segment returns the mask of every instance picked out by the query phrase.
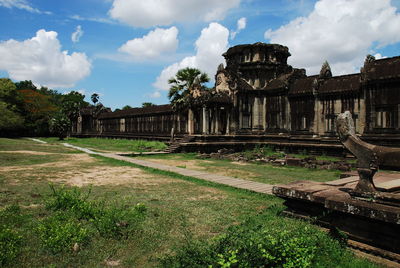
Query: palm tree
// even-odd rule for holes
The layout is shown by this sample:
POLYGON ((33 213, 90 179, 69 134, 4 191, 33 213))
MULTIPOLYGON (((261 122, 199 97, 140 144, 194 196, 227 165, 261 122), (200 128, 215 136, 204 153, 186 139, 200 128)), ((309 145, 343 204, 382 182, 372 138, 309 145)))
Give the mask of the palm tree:
POLYGON ((210 81, 210 80, 207 74, 200 71, 199 69, 187 67, 178 71, 175 76, 169 79, 168 82, 171 86, 169 91, 168 96, 171 101, 172 106, 175 111, 180 110, 184 110, 190 106, 191 98, 191 91, 196 87, 204 88, 203 84, 210 81))
POLYGON ((94 105, 96 105, 96 103, 97 103, 99 99, 99 95, 97 93, 93 93, 91 96, 91 99, 94 105))

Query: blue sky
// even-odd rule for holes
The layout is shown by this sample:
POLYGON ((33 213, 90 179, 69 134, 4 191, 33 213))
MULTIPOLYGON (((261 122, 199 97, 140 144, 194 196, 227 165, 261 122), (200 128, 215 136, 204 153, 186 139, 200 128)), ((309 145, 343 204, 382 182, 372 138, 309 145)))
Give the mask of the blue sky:
POLYGON ((279 43, 288 46, 292 55, 288 61, 294 67, 306 69, 308 76, 317 73, 325 59, 329 62, 335 75, 358 72, 367 54, 371 54, 378 58, 400 55, 400 0, 218 0, 71 0, 65 1, 43 0, 0 0, 0 77, 9 77, 15 81, 26 80, 64 92, 76 90, 86 94, 88 101, 92 93, 98 93, 103 104, 114 109, 129 105, 135 107, 145 102, 160 104, 168 103, 167 94, 167 80, 181 68, 190 66, 202 69, 213 78, 218 64, 224 62, 221 54, 233 45, 258 42, 279 43))

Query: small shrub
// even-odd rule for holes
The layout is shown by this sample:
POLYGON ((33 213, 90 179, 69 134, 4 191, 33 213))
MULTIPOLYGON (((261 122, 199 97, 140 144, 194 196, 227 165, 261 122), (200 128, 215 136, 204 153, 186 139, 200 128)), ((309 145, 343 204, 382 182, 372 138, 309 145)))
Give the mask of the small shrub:
POLYGON ((2 266, 11 263, 18 255, 19 254, 22 242, 22 237, 19 233, 4 225, 0 225, 0 266, 2 266))
POLYGON ((76 242, 80 246, 88 243, 90 239, 90 232, 82 223, 70 216, 66 213, 57 213, 57 214, 46 219, 39 223, 38 230, 39 236, 42 243, 45 248, 54 254, 62 252, 70 251, 73 247, 76 242))
POLYGON ((146 210, 145 205, 139 203, 134 207, 130 209, 127 209, 115 206, 106 207, 104 203, 87 200, 92 190, 89 190, 86 194, 82 194, 78 188, 66 189, 62 187, 58 189, 51 185, 52 195, 46 203, 46 207, 58 211, 64 211, 67 213, 72 213, 77 220, 86 220, 91 223, 101 236, 106 237, 116 237, 127 236, 131 233, 135 232, 139 227, 144 218, 146 210))
POLYGON ((109 208, 105 208, 99 209, 97 214, 91 221, 101 236, 106 237, 126 237, 138 230, 145 216, 146 208, 144 205, 139 203, 134 207, 130 209, 119 208, 114 206, 109 208))
POLYGON ((325 233, 306 222, 290 219, 277 217, 276 213, 264 212, 264 213, 250 218, 242 224, 230 227, 225 233, 210 241, 204 242, 192 241, 189 245, 178 249, 175 253, 162 259, 161 264, 165 267, 331 267, 332 262, 338 267, 376 267, 366 261, 355 259, 352 254, 325 233))
POLYGON ((91 187, 85 195, 81 193, 81 191, 77 188, 67 189, 66 190, 64 186, 58 189, 51 185, 50 186, 53 195, 46 201, 46 208, 54 210, 70 210, 75 213, 78 219, 90 219, 94 217, 97 212, 97 209, 95 204, 87 200, 91 192, 91 187))

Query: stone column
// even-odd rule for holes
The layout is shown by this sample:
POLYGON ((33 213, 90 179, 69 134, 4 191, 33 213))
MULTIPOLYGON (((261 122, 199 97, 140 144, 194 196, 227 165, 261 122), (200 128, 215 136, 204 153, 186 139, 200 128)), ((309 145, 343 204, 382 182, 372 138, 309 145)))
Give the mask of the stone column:
POLYGON ((190 108, 188 111, 188 134, 190 135, 194 133, 194 115, 192 110, 190 108))
POLYGON ((263 100, 263 123, 262 121, 264 131, 268 130, 267 129, 267 97, 264 97, 263 100))
POLYGON ((214 116, 215 122, 214 120, 215 124, 215 131, 214 129, 215 134, 220 134, 219 129, 219 109, 217 106, 215 109, 215 118, 214 116))
POLYGON ((253 106, 253 129, 258 129, 260 124, 259 123, 260 120, 259 115, 259 98, 255 97, 254 99, 253 106))
POLYGON ((203 107, 202 109, 203 125, 202 130, 203 134, 208 134, 208 112, 206 108, 207 107, 203 107))
POLYGON ((239 125, 238 129, 242 129, 243 127, 243 121, 242 123, 243 117, 243 112, 242 101, 240 98, 238 107, 239 111, 239 125))

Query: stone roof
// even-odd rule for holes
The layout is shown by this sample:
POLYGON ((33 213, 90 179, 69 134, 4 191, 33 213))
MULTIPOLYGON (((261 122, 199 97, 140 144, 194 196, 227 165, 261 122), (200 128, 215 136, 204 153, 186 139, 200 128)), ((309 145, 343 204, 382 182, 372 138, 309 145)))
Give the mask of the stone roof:
POLYGON ((289 95, 305 95, 312 94, 313 92, 314 81, 318 78, 318 75, 313 75, 315 76, 311 76, 294 80, 295 81, 291 84, 289 92, 289 95))
POLYGON ((167 104, 163 105, 158 105, 141 108, 132 108, 124 110, 117 111, 109 113, 104 113, 99 116, 99 118, 105 119, 106 118, 113 118, 128 117, 140 115, 145 115, 143 114, 149 115, 163 113, 168 113, 173 112, 171 105, 167 104))
POLYGON ((85 107, 80 109, 79 111, 81 115, 93 115, 91 114, 95 111, 95 107, 89 106, 90 107, 85 107))
POLYGON ((400 78, 400 56, 395 57, 376 60, 369 62, 365 64, 362 72, 365 74, 365 80, 368 81, 400 78))
POLYGON ((272 80, 266 83, 268 84, 264 87, 260 89, 264 90, 273 90, 285 88, 288 86, 288 82, 290 77, 291 77, 292 73, 288 73, 290 74, 284 74, 275 79, 272 80))
POLYGON ((319 85, 318 89, 317 90, 319 94, 332 94, 336 93, 353 92, 358 92, 360 88, 360 74, 351 74, 349 75, 337 76, 327 79, 323 79, 319 85))
POLYGON ((247 44, 237 45, 229 48, 223 55, 225 57, 230 56, 230 55, 243 52, 243 50, 248 49, 261 48, 281 52, 279 53, 284 53, 285 55, 290 56, 289 50, 288 47, 278 44, 270 44, 259 42, 252 44, 247 44))

